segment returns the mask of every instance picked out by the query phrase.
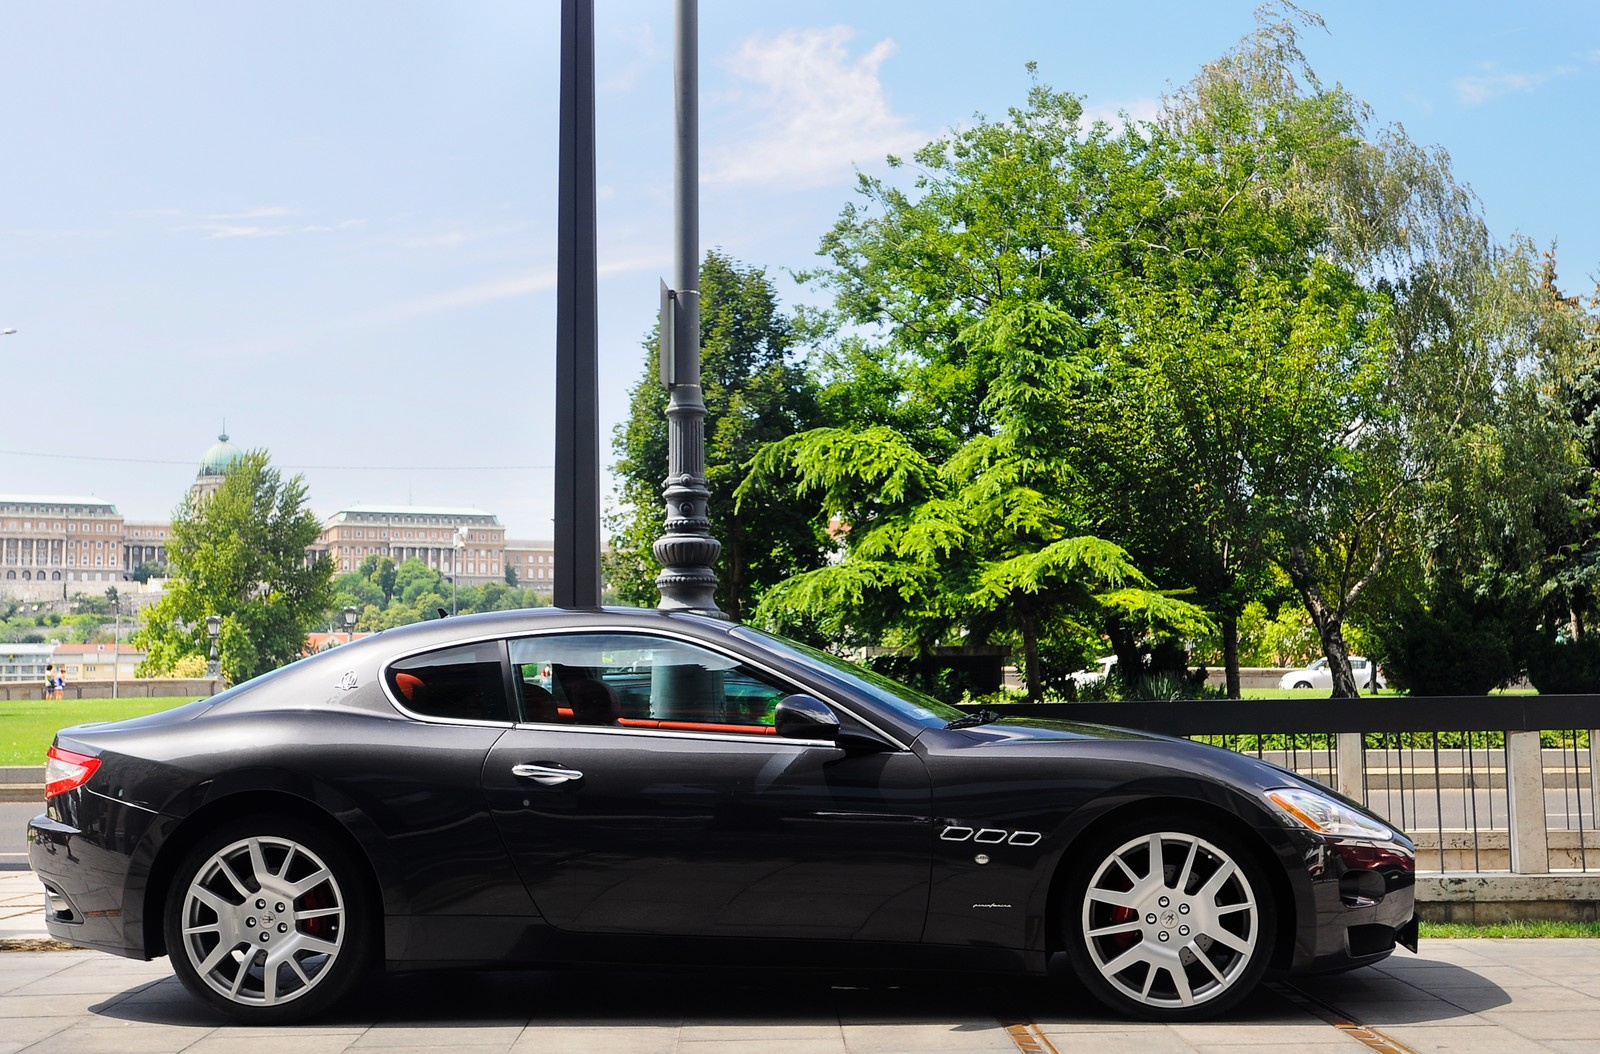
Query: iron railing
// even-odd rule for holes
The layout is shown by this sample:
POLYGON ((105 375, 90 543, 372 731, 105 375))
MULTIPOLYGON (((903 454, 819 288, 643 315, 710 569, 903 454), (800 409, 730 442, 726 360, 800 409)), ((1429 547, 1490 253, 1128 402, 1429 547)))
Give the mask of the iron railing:
POLYGON ((991 707, 1011 716, 1034 716, 1129 727, 1194 739, 1261 757, 1321 783, 1367 805, 1413 836, 1419 847, 1419 868, 1444 872, 1510 872, 1516 874, 1600 873, 1600 696, 1383 697, 1342 700, 1149 701, 1024 704, 991 707))

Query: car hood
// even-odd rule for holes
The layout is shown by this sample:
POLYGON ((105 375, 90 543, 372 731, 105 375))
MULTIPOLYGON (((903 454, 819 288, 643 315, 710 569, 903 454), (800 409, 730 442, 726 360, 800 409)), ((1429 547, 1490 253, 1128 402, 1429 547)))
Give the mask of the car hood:
POLYGON ((1115 726, 1050 718, 1039 718, 1007 716, 986 724, 963 727, 957 731, 975 742, 996 745, 1038 743, 1055 741, 1114 740, 1185 742, 1155 733, 1115 726))
POLYGON ((985 724, 941 732, 945 748, 963 754, 976 751, 989 756, 1047 761, 1068 756, 1114 759, 1139 769, 1206 778, 1256 790, 1300 786, 1330 794, 1330 789, 1293 771, 1256 757, 1190 740, 1131 728, 1054 719, 1009 717, 985 724))

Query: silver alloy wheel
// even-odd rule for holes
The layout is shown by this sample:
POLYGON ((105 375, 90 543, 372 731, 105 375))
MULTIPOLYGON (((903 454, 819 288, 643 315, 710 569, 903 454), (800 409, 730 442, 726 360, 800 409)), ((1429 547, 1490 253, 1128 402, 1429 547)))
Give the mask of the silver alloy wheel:
POLYGON ((273 1006, 301 998, 329 974, 343 947, 345 931, 345 898, 333 873, 318 856, 288 837, 259 836, 242 839, 222 848, 200 866, 184 894, 181 920, 182 950, 204 983, 231 1003, 253 1006, 273 1006))
POLYGON ((1080 930, 1093 966, 1114 990, 1138 1005, 1160 1009, 1190 1008, 1219 998, 1247 973, 1260 941, 1261 914, 1253 887, 1238 863, 1212 842, 1184 832, 1166 831, 1140 835, 1111 852, 1092 874, 1084 896, 1080 930))

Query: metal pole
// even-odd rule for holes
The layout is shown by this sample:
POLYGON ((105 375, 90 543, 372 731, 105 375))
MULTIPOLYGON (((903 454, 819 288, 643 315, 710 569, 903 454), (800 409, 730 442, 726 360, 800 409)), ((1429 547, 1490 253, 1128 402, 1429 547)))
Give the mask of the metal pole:
POLYGON ((553 602, 558 607, 591 608, 600 606, 600 525, 597 336, 597 267, 595 185, 593 0, 562 0, 561 34, 556 362, 555 510, 553 602))
POLYGON ((120 661, 120 595, 118 599, 113 605, 114 619, 114 654, 113 677, 113 699, 119 699, 120 661))
POLYGON ((701 385, 699 303, 697 49, 697 0, 676 0, 675 103, 677 136, 675 182, 675 268, 671 342, 675 363, 662 374, 669 379, 669 466, 664 488, 666 510, 665 533, 651 548, 662 569, 656 580, 663 610, 688 610, 722 616, 713 596, 718 582, 712 566, 720 553, 720 543, 709 534, 708 503, 710 494, 705 475, 704 422, 706 412, 701 385))

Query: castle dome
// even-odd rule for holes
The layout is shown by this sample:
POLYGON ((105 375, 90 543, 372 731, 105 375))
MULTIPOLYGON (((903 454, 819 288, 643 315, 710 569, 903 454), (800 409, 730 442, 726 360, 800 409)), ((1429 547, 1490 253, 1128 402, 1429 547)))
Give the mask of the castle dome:
POLYGON ((218 438, 218 442, 210 446, 203 454, 196 477, 223 476, 229 468, 243 457, 243 452, 231 443, 227 434, 223 433, 218 438))

